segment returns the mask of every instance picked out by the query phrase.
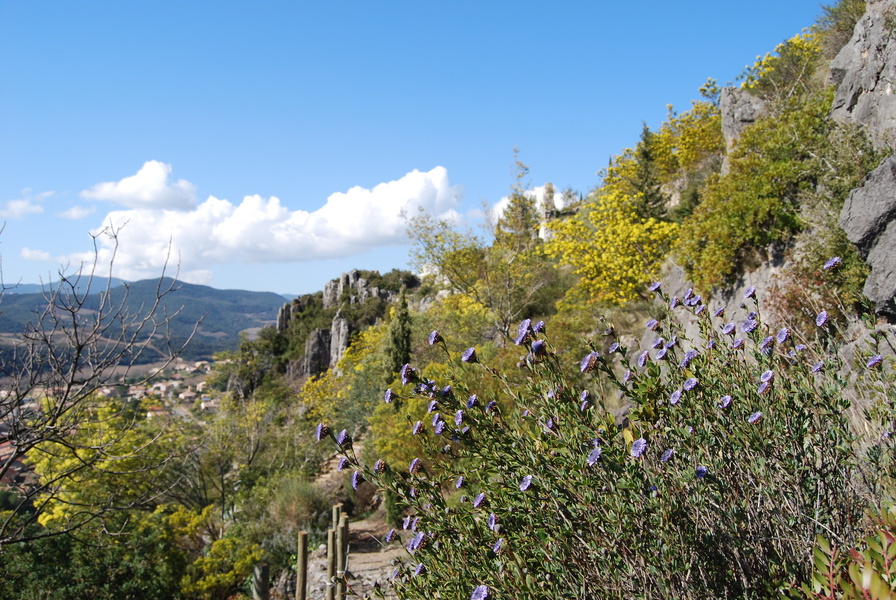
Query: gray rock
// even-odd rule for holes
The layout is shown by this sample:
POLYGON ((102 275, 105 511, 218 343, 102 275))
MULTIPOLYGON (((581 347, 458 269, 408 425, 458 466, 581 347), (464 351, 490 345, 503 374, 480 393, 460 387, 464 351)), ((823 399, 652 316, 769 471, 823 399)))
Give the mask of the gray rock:
POLYGON ((330 364, 330 349, 331 337, 329 329, 315 329, 306 341, 305 347, 304 358, 301 375, 306 376, 312 376, 317 375, 326 371, 330 364))
MULTIPOLYGON (((891 156, 884 160, 879 167, 869 174, 863 186, 852 191, 844 204, 840 217, 840 224, 850 241, 855 244, 863 257, 868 256, 878 237, 896 216, 896 157, 891 156)), ((869 262, 870 267, 875 267, 869 262)))
POLYGON ((765 113, 766 109, 765 101, 739 88, 727 87, 722 89, 720 100, 720 109, 722 120, 722 129, 726 144, 726 152, 730 153, 736 140, 740 135, 744 128, 753 123, 765 113))
POLYGON ((338 313, 334 318, 331 325, 330 334, 329 367, 334 368, 345 352, 348 346, 351 333, 351 329, 347 320, 338 313))
POLYGON ((896 315, 896 262, 896 221, 891 221, 882 234, 878 236, 866 259, 871 269, 863 290, 864 295, 874 302, 876 312, 880 314, 896 315))
POLYGON ((896 95, 894 89, 896 82, 896 47, 893 43, 893 36, 886 25, 887 13, 896 10, 896 0, 869 0, 865 14, 857 24, 850 42, 845 45, 831 63, 829 81, 837 86, 832 109, 832 117, 840 122, 858 124, 866 127, 875 146, 896 148, 896 95))

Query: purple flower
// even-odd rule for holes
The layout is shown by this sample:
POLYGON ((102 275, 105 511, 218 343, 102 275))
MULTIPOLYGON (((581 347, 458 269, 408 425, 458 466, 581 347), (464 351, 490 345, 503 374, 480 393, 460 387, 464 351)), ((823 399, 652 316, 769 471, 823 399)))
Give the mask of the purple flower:
POLYGON ((474 498, 473 505, 474 508, 478 508, 483 505, 484 501, 485 503, 486 496, 485 492, 481 492, 474 498))
POLYGON ((598 461, 602 453, 602 449, 599 447, 594 447, 590 452, 587 458, 587 465, 592 466, 598 461))
POLYGON ((471 347, 466 350, 463 354, 461 358, 462 361, 468 363, 474 363, 478 362, 478 357, 477 359, 475 348, 471 347))
POLYGON ((464 414, 463 410, 459 410, 455 413, 454 420, 454 421, 457 427, 461 427, 464 418, 464 414))
POLYGON ((315 429, 315 438, 319 443, 323 439, 329 435, 330 431, 329 427, 323 423, 319 423, 315 429))
POLYGON ((504 542, 504 538, 499 538, 495 543, 492 548, 493 552, 496 554, 500 554, 503 550, 504 542))
POLYGON ((832 257, 826 261, 823 267, 824 270, 831 270, 835 268, 841 264, 841 257, 832 257))
POLYGON ((817 327, 821 327, 824 326, 828 319, 828 314, 826 310, 822 310, 817 316, 815 322, 817 327))
POLYGON ((661 461, 665 463, 666 462, 667 462, 671 459, 674 454, 674 449, 670 448, 666 450, 665 450, 661 457, 661 461))
POLYGON ((340 472, 342 471, 348 466, 349 462, 348 458, 344 456, 343 456, 339 459, 337 467, 337 471, 340 472))
POLYGON ((373 469, 374 473, 383 473, 386 468, 386 462, 382 459, 378 459, 375 463, 373 469))
POLYGON ((760 342, 759 347, 760 351, 767 355, 771 350, 771 346, 774 339, 772 336, 767 336, 760 342))
POLYGON ((630 379, 632 374, 630 370, 626 370, 624 374, 622 379, 623 383, 627 383, 630 379))
POLYGON ((596 352, 590 352, 581 360, 580 365, 580 370, 583 374, 589 372, 595 368, 598 359, 600 355, 596 352))
POLYGON ((407 515, 403 521, 402 525, 402 529, 405 530, 409 530, 411 525, 412 520, 413 516, 407 515))
POLYGON ((714 338, 710 338, 707 342, 705 346, 706 350, 710 350, 714 348, 716 344, 716 340, 714 338))
POLYGON ((768 391, 770 387, 770 382, 765 382, 761 383, 757 390, 758 395, 763 395, 768 392, 768 391))
POLYGON ((657 337, 653 342, 651 347, 655 349, 660 347, 664 345, 665 343, 665 339, 661 337, 657 337))
POLYGON ((363 481, 363 477, 360 471, 355 470, 357 471, 353 471, 351 478, 351 483, 353 490, 357 490, 359 484, 363 481))
POLYGON ((437 435, 442 435, 446 426, 446 422, 442 420, 440 420, 435 424, 434 429, 434 433, 437 435))
POLYGON ((419 563, 416 567, 414 571, 414 576, 419 576, 425 573, 426 569, 423 563, 419 563))
POLYGON ((541 321, 536 322, 532 329, 533 333, 537 334, 545 332, 546 326, 545 321, 541 320, 541 321))
POLYGON ((705 466, 698 466, 695 471, 696 477, 697 479, 701 479, 705 477, 708 471, 707 467, 705 466))
POLYGON ((775 375, 773 371, 771 370, 767 370, 762 373, 760 377, 760 381, 763 383, 771 381, 774 377, 775 375))
MULTIPOLYGON (((484 585, 478 585, 474 590, 471 596, 471 600, 486 600, 489 595, 489 590, 488 586, 484 585)), ((497 549, 495 552, 497 553, 497 549)))
POLYGON ((580 412, 584 412, 589 406, 590 405, 589 401, 586 400, 580 403, 580 412))
POLYGON ((608 349, 608 353, 611 354, 615 353, 619 351, 621 347, 619 343, 618 342, 614 342, 608 349))
POLYGON ((455 482, 455 487, 456 489, 460 489, 464 484, 464 476, 460 475, 462 476, 458 476, 455 482))
POLYGON ((691 361, 698 356, 699 353, 695 350, 688 350, 685 354, 682 360, 679 365, 680 369, 686 369, 691 361))
POLYGON ((641 456, 646 449, 647 445, 647 441, 643 438, 639 438, 633 442, 630 451, 631 456, 637 458, 641 456))
POLYGON ((748 417, 747 422, 750 424, 754 424, 761 420, 764 414, 760 411, 758 411, 753 413, 748 417))
POLYGON ((737 338, 732 342, 731 347, 736 350, 740 349, 744 346, 745 340, 742 338, 737 338))
POLYGON ((410 364, 406 364, 402 366, 399 374, 401 379, 402 383, 406 385, 412 382, 417 380, 416 372, 410 364))
POLYGON ((817 373, 823 370, 825 365, 824 361, 819 361, 819 362, 813 365, 810 372, 817 373))
POLYGON ((494 399, 487 404, 485 411, 487 414, 497 410, 497 403, 494 399))
POLYGON ((643 368, 646 364, 649 355, 647 351, 643 351, 639 356, 637 360, 637 364, 639 368, 643 368))
POLYGON ((431 400, 428 404, 427 409, 427 413, 431 413, 437 409, 438 407, 438 402, 435 400, 431 400))
POLYGON ((803 351, 806 350, 807 346, 803 344, 797 344, 794 348, 794 350, 798 353, 803 351))
POLYGON ((702 313, 706 306, 703 304, 699 304, 695 309, 693 314, 698 315, 702 313))
POLYGON ((409 469, 409 474, 416 474, 420 470, 422 463, 421 459, 415 458, 410 462, 409 469))
POLYGON ((519 325, 518 330, 518 335, 515 341, 516 345, 521 345, 525 343, 531 339, 532 333, 531 320, 527 318, 522 321, 519 325))
POLYGON ((789 335, 789 329, 786 327, 782 327, 777 333, 775 337, 777 343, 782 344, 788 339, 789 335))
POLYGON ((744 298, 748 299, 751 298, 755 297, 756 289, 754 286, 749 286, 744 292, 744 298))
POLYGON ((685 380, 682 387, 685 391, 689 391, 698 385, 698 380, 695 378, 689 378, 685 380))
POLYGON ((674 309, 675 308, 679 305, 679 301, 678 297, 674 296, 673 296, 670 301, 670 306, 669 304, 670 309, 674 309))
POLYGON ((392 402, 395 398, 396 396, 390 387, 390 389, 385 390, 384 398, 384 402, 388 403, 392 402))
POLYGON ((677 336, 673 336, 669 341, 664 344, 664 349, 669 349, 677 345, 677 336))
POLYGON ((499 519, 495 513, 491 513, 488 518, 487 523, 490 530, 495 531, 499 523, 499 519))
POLYGON ((653 331, 657 329, 659 322, 655 319, 651 319, 646 322, 645 327, 649 330, 653 331))
POLYGON ((425 535, 422 531, 416 533, 412 539, 408 542, 407 549, 412 553, 421 548, 425 539, 425 535))
POLYGON ((740 328, 742 332, 748 334, 755 330, 758 325, 758 321, 754 319, 748 319, 742 323, 740 328))
POLYGON ((429 345, 434 345, 443 341, 442 336, 435 330, 430 333, 428 340, 429 345))
POLYGON ((874 368, 882 364, 882 355, 873 355, 866 363, 866 368, 874 368))
POLYGON ((735 331, 736 327, 735 323, 731 322, 729 322, 723 326, 722 330, 721 330, 724 335, 732 335, 735 331))
POLYGON ((660 290, 661 286, 661 281, 656 281, 648 287, 649 291, 654 292, 656 292, 660 290))
POLYGON ((724 305, 716 309, 713 314, 714 317, 720 317, 724 315, 725 307, 724 305))
POLYGON ((720 399, 718 403, 719 407, 722 408, 726 408, 731 404, 732 398, 730 395, 725 395, 720 398, 720 399))
POLYGON ((431 422, 434 428, 441 419, 440 413, 434 413, 431 422))
POLYGON ((583 390, 580 394, 580 398, 579 396, 580 401, 587 401, 590 397, 590 392, 587 390, 583 390))
POLYGON ((678 389, 673 392, 670 397, 670 404, 674 405, 678 403, 679 402, 682 395, 682 390, 678 389))
POLYGON ((656 354, 655 358, 657 359, 655 360, 662 360, 666 357, 668 353, 668 349, 666 348, 661 348, 656 354))
POLYGON ((525 492, 531 487, 533 479, 533 475, 525 475, 522 479, 519 486, 520 491, 525 492))
POLYGON ((536 357, 543 357, 546 352, 546 345, 544 341, 539 339, 533 342, 531 348, 531 353, 536 357))
POLYGON ((396 530, 394 528, 389 530, 384 538, 385 543, 391 543, 395 538, 397 534, 396 530))
POLYGON ((336 438, 336 443, 341 447, 352 443, 352 439, 348 433, 346 429, 342 429, 339 433, 336 438))
POLYGON ((420 434, 421 433, 423 429, 423 425, 422 421, 416 421, 412 428, 412 434, 416 436, 420 434))
POLYGON ((477 405, 478 398, 476 394, 473 394, 468 398, 466 406, 467 406, 467 409, 470 409, 477 405))

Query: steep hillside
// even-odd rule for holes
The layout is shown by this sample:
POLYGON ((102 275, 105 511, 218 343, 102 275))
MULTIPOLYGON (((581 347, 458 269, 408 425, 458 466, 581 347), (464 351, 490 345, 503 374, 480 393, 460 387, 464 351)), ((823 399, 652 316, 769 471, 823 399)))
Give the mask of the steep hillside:
MULTIPOLYGON (((96 316, 101 311, 107 316, 121 308, 121 313, 132 316, 131 320, 145 316, 155 304, 158 292, 169 290, 159 301, 155 312, 157 321, 169 316, 168 330, 157 333, 156 340, 161 343, 166 334, 175 348, 181 346, 193 333, 194 326, 199 325, 182 355, 186 359, 210 358, 216 352, 233 349, 239 344, 240 331, 275 324, 283 298, 275 293, 234 290, 220 290, 206 286, 177 282, 169 278, 158 280, 148 280, 112 286, 106 299, 104 287, 98 285, 91 287, 89 295, 70 295, 68 299, 84 304, 82 314, 96 316)), ((48 301, 43 293, 27 294, 14 293, 4 295, 0 309, 0 334, 19 334, 27 328, 38 325, 48 301)), ((145 360, 157 360, 164 350, 160 345, 160 354, 147 354, 145 360)))

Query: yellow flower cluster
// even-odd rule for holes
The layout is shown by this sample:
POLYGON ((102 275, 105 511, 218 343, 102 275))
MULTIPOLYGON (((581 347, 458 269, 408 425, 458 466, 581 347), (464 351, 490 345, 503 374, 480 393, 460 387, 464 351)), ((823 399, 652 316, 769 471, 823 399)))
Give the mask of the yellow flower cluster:
POLYGON ((627 165, 617 164, 610 167, 608 178, 611 182, 600 190, 597 202, 574 217, 551 225, 555 235, 545 247, 547 253, 572 266, 575 273, 581 276, 578 292, 593 301, 616 304, 620 304, 636 299, 650 280, 654 278, 659 267, 677 233, 678 227, 675 223, 662 222, 652 218, 642 219, 637 217, 635 207, 640 198, 623 193, 612 182, 627 165))

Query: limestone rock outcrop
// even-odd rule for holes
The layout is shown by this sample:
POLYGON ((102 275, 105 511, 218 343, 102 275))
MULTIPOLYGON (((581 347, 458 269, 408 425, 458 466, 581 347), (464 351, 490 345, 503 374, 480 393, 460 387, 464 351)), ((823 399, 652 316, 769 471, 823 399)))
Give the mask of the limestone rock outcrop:
POLYGON ((890 156, 868 176, 863 186, 852 191, 845 203, 840 216, 840 224, 850 241, 854 244, 871 269, 863 291, 866 296, 875 303, 877 312, 896 315, 896 244, 896 157, 890 156))
POLYGON ((720 99, 720 109, 722 120, 722 131, 726 144, 726 153, 730 153, 733 148, 735 140, 739 137, 744 128, 753 123, 765 113, 766 109, 764 100, 739 88, 727 87, 722 89, 720 99))
MULTIPOLYGON (((865 14, 856 25, 852 37, 831 63, 829 79, 837 88, 832 108, 832 117, 840 122, 862 126, 877 147, 896 149, 896 63, 896 33, 892 24, 896 16, 896 0, 869 0, 865 14)), ((874 304, 878 313, 896 317, 896 159, 889 157, 868 176, 863 186, 851 192, 840 214, 840 225, 865 259, 871 270, 863 291, 874 304)))
POLYGON ((393 300, 396 294, 387 290, 383 290, 375 286, 371 286, 367 280, 363 278, 358 270, 353 270, 348 273, 343 273, 339 278, 332 280, 325 285, 323 292, 323 305, 325 309, 338 306, 345 292, 348 291, 348 300, 350 304, 362 303, 371 298, 379 298, 385 300, 393 300))
POLYGON ((841 50, 831 63, 829 79, 837 88, 831 115, 840 122, 860 124, 866 129, 876 146, 896 148, 896 82, 896 41, 891 22, 896 14, 896 2, 892 0, 869 0, 865 14, 856 25, 852 38, 841 50))

